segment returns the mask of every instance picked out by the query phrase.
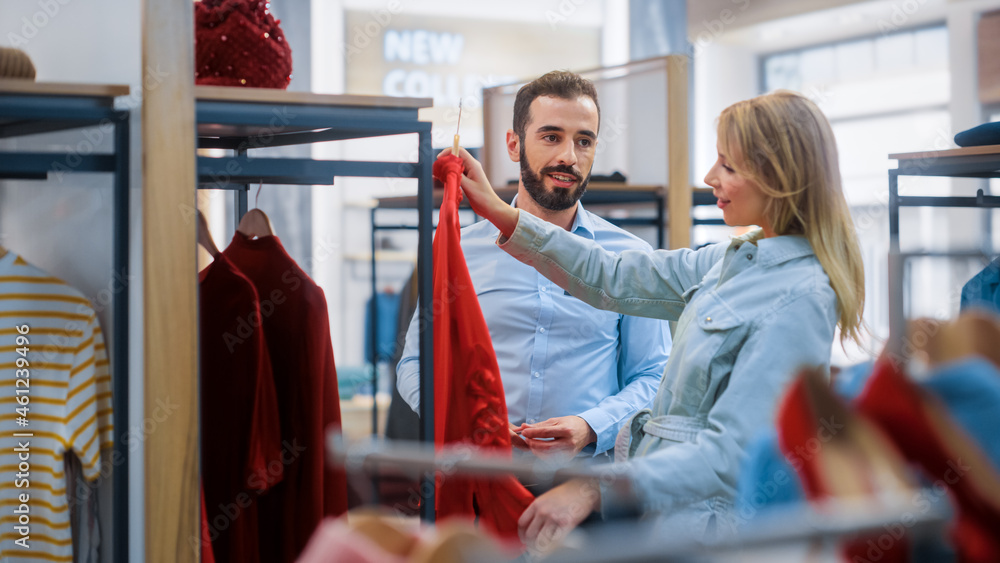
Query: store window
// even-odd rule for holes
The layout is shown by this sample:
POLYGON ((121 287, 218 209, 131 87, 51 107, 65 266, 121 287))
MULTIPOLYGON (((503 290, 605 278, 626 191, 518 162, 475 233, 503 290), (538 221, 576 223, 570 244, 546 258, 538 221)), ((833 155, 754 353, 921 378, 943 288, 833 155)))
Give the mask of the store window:
MULTIPOLYGON (((866 318, 876 337, 885 337, 888 331, 888 286, 885 269, 888 246, 888 209, 887 170, 895 164, 887 159, 887 154, 949 148, 952 134, 948 105, 950 98, 950 76, 948 62, 948 30, 943 24, 927 27, 809 47, 762 56, 760 63, 761 88, 764 92, 782 88, 801 92, 813 99, 830 119, 837 139, 844 189, 856 223, 866 267, 866 318)), ((939 314, 935 302, 941 285, 951 281, 940 277, 940 264, 917 261, 910 274, 922 283, 910 286, 911 314, 939 314)), ((919 227, 934 222, 933 210, 918 208, 901 211, 901 233, 905 233, 904 248, 936 248, 942 241, 934 239, 934 229, 919 227)), ((901 180, 900 192, 911 195, 941 193, 949 188, 948 179, 923 177, 901 180)))

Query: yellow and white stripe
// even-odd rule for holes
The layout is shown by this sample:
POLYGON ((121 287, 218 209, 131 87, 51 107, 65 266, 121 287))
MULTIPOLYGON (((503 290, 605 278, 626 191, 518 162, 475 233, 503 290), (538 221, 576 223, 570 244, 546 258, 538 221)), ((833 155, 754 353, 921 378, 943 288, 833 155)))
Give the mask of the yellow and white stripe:
POLYGON ((96 314, 88 300, 75 289, 29 264, 9 251, 0 261, 0 562, 72 561, 72 539, 68 499, 64 455, 75 455, 81 460, 84 476, 92 481, 101 476, 101 449, 113 445, 113 421, 110 373, 106 347, 96 314), (16 326, 27 325, 29 382, 28 427, 18 426, 16 387, 19 352, 16 326), (13 511, 21 504, 18 495, 29 494, 30 550, 14 544, 20 536, 15 530, 19 515, 13 511), (28 488, 18 488, 15 482, 20 460, 14 448, 26 441, 30 442, 28 488), (32 433, 30 438, 15 438, 14 433, 32 433))

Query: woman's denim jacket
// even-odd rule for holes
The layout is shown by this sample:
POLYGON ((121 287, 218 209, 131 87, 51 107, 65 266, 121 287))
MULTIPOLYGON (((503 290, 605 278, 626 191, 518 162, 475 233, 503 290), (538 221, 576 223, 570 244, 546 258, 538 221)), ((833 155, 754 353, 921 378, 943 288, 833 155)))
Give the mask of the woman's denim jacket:
POLYGON ((623 430, 615 456, 631 458, 628 467, 633 487, 646 513, 657 515, 673 534, 709 540, 735 531, 746 518, 734 504, 738 475, 748 443, 760 431, 773 425, 775 406, 787 384, 803 366, 828 368, 839 307, 827 276, 807 240, 799 235, 763 238, 760 230, 697 250, 626 251, 616 255, 522 211, 514 233, 501 247, 580 299, 596 307, 625 314, 677 320, 673 348, 651 410, 641 411, 623 430))

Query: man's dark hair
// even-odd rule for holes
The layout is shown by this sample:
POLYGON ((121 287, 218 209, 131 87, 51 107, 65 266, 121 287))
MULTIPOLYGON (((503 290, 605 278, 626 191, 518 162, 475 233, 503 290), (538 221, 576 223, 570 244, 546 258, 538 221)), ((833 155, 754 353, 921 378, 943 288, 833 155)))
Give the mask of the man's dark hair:
POLYGON ((530 105, 537 98, 541 96, 547 96, 570 100, 574 100, 581 96, 588 96, 593 100, 598 112, 598 118, 600 124, 600 108, 596 89, 593 83, 577 74, 567 71, 552 71, 521 87, 518 92, 515 99, 513 117, 513 129, 523 143, 525 137, 527 124, 530 120, 530 105))

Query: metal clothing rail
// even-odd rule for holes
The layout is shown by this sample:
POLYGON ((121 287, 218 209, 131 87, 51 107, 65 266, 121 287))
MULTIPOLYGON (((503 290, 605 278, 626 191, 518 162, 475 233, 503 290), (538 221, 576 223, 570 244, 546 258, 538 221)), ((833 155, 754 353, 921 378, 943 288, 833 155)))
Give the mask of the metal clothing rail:
POLYGON ((893 545, 902 539, 901 532, 909 540, 940 536, 949 516, 948 502, 928 490, 909 497, 882 498, 877 501, 828 501, 821 509, 808 504, 797 504, 754 519, 741 526, 734 534, 714 542, 700 543, 687 536, 659 528, 655 519, 639 521, 615 521, 587 528, 583 540, 544 559, 546 563, 652 562, 741 561, 747 556, 754 556, 752 560, 776 560, 766 550, 783 550, 795 545, 819 543, 828 546, 839 541, 871 536, 879 550, 875 555, 881 558, 885 548, 877 543, 886 535, 893 545), (919 504, 915 498, 939 498, 933 505, 919 504))
MULTIPOLYGON (((418 180, 418 292, 421 302, 421 314, 430 319, 432 296, 432 230, 431 169, 433 161, 431 142, 431 123, 419 121, 418 110, 432 105, 432 99, 316 94, 275 90, 196 86, 195 107, 199 148, 231 149, 232 155, 223 157, 197 157, 198 189, 234 189, 236 225, 247 211, 249 184, 333 185, 335 176, 359 177, 412 178, 418 180), (417 133, 419 162, 375 162, 255 157, 249 153, 253 149, 417 133)), ((432 323, 421 323, 420 341, 421 405, 433 413, 433 356, 432 323)), ((420 436, 423 441, 434 442, 433 416, 421 417, 420 436)), ((433 497, 421 509, 421 517, 428 521, 434 521, 433 497)), ((424 479, 424 485, 434 489, 433 477, 424 479)))
MULTIPOLYGON (((570 563, 616 561, 700 561, 731 553, 772 548, 800 542, 832 541, 869 534, 884 534, 887 530, 904 529, 909 539, 940 534, 950 514, 946 499, 931 491, 903 495, 884 495, 872 500, 829 500, 819 507, 804 503, 792 505, 742 523, 736 533, 711 543, 704 543, 657 528, 656 518, 615 520, 587 527, 582 542, 568 542, 577 547, 556 553, 542 560, 553 563, 570 563), (939 499, 928 505, 927 499, 939 499)), ((342 466, 349 472, 377 473, 387 468, 423 473, 439 471, 445 473, 491 477, 511 474, 520 479, 549 484, 575 478, 594 479, 606 486, 628 479, 627 464, 584 464, 573 460, 557 461, 514 459, 461 444, 437 451, 427 444, 373 440, 346 443, 338 433, 327 435, 327 454, 329 462, 342 466)), ((617 503, 628 515, 636 507, 617 503)), ((632 501, 636 499, 614 499, 619 503, 632 501)))
MULTIPOLYGON (((84 141, 57 152, 0 152, 0 179, 46 180, 50 174, 92 172, 113 174, 112 262, 115 275, 128 279, 129 267, 129 139, 130 111, 114 108, 114 98, 129 95, 129 86, 43 83, 0 79, 0 138, 11 138, 35 134, 82 129, 98 130, 84 141), (115 151, 111 154, 92 154, 108 133, 115 151)), ((125 282, 112 295, 112 348, 111 353, 113 404, 115 416, 113 461, 118 478, 113 480, 112 506, 113 520, 113 562, 127 562, 129 530, 128 494, 129 452, 124 435, 129 427, 129 285, 125 282)))
MULTIPOLYGON (((377 221, 376 215, 380 208, 378 204, 370 209, 371 232, 370 243, 371 248, 370 265, 371 292, 372 298, 369 307, 370 322, 369 335, 373 344, 369 360, 372 366, 372 411, 371 416, 373 436, 378 434, 378 409, 377 396, 379 383, 377 366, 381 355, 378 349, 378 333, 379 327, 377 297, 377 231, 400 231, 419 230, 420 224, 416 225, 400 223, 394 224, 382 224, 377 221)), ((440 195, 433 200, 433 208, 440 209, 440 195)), ((471 211, 471 208, 466 207, 458 211, 471 211)), ((436 222, 432 222, 432 230, 436 230, 436 222)), ((413 200, 416 204, 416 198, 407 198, 413 200)), ((403 343, 397 343, 400 347, 403 343)), ((480 220, 476 217, 476 221, 480 220)))
POLYGON ((624 464, 584 464, 574 460, 519 459, 464 444, 458 444, 437 450, 433 445, 414 442, 377 439, 348 443, 336 432, 327 435, 327 457, 331 463, 343 466, 349 472, 355 471, 376 472, 381 468, 388 466, 411 472, 431 472, 460 473, 468 475, 491 476, 511 475, 541 483, 552 483, 574 478, 597 479, 609 484, 625 478, 624 464))

